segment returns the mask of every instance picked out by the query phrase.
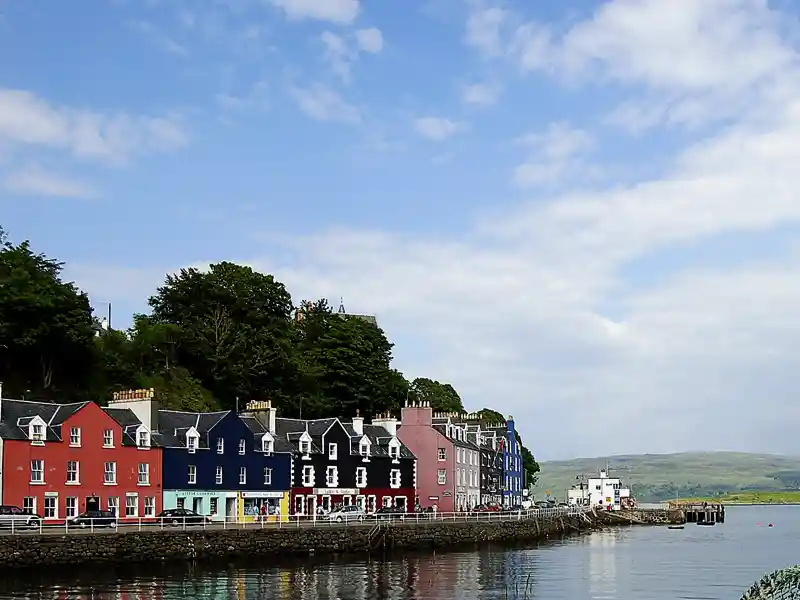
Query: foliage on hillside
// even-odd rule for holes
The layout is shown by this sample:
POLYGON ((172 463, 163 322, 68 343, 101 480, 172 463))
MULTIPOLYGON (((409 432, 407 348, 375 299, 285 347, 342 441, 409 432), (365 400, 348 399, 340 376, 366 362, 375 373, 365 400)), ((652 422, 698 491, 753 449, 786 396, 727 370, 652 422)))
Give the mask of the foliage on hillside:
POLYGON ((660 455, 633 455, 576 459, 568 461, 542 462, 539 480, 535 493, 541 496, 548 490, 560 497, 565 495, 567 489, 575 483, 577 477, 594 475, 608 464, 613 476, 618 476, 630 485, 638 501, 653 502, 690 497, 712 497, 722 494, 760 490, 774 490, 797 489, 796 479, 800 471, 800 457, 726 452, 710 453, 687 453, 660 455))
MULTIPOLYGON (((300 304, 299 315, 285 286, 273 277, 230 262, 215 263, 205 272, 190 267, 168 277, 149 300, 150 315, 135 315, 129 331, 104 330, 93 316, 88 297, 73 284, 61 280, 62 263, 34 252, 27 241, 14 246, 0 227, 0 376, 6 397, 43 398, 59 402, 85 400, 106 401, 114 391, 131 388, 155 388, 166 407, 185 410, 231 409, 252 399, 274 401, 283 416, 312 418, 333 416, 352 417, 358 411, 366 417, 388 411, 397 412, 408 399, 428 400, 436 411, 464 411, 462 400, 452 385, 421 377, 410 382, 391 366, 393 345, 378 326, 362 318, 335 313, 324 300, 300 304)), ((533 471, 535 463, 528 451, 526 465, 533 471)))

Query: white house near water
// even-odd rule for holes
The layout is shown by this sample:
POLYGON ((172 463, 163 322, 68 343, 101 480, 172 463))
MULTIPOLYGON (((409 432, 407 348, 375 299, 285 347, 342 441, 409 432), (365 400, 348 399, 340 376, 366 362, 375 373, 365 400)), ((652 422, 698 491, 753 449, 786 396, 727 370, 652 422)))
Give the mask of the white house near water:
POLYGON ((601 470, 598 477, 592 477, 568 490, 568 504, 573 505, 586 505, 606 509, 610 506, 612 510, 619 510, 631 500, 630 489, 624 486, 621 479, 608 476, 607 470, 601 470))

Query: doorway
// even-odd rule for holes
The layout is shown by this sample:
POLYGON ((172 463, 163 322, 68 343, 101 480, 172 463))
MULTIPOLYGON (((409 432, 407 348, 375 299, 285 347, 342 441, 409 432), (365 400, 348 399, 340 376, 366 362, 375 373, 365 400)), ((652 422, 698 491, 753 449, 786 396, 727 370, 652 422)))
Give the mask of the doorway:
POLYGON ((227 497, 225 500, 225 509, 226 521, 232 522, 236 520, 236 498, 232 497, 227 497))
POLYGON ((203 514, 203 499, 199 497, 194 497, 193 500, 193 511, 198 514, 203 514))
POLYGON ((85 509, 88 513, 88 511, 96 511, 100 510, 100 501, 99 497, 95 496, 85 497, 85 509))
POLYGON ((407 504, 408 504, 406 496, 396 496, 395 499, 395 505, 399 510, 400 508, 403 512, 407 512, 407 504))

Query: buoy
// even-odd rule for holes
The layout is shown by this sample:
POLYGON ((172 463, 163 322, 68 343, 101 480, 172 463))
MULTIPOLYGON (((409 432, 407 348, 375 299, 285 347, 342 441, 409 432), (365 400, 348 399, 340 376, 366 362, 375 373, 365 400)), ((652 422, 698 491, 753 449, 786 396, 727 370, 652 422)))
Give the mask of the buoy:
POLYGON ((773 524, 771 523, 767 526, 769 527, 773 527, 773 524))

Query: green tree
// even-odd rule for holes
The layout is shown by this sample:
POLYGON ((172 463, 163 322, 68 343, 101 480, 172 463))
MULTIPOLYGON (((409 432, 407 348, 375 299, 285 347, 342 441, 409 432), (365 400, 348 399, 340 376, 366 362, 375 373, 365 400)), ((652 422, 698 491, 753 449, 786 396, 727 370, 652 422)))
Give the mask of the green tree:
POLYGON ((535 485, 538 480, 538 474, 540 471, 540 466, 529 449, 523 444, 522 439, 518 432, 515 429, 516 436, 521 448, 521 452, 523 464, 523 470, 525 473, 526 483, 530 485, 535 485))
POLYGON ((358 409, 365 417, 399 407, 407 394, 407 383, 401 374, 390 367, 392 346, 381 329, 373 323, 359 317, 334 313, 324 300, 313 303, 305 303, 297 323, 296 345, 298 358, 303 375, 302 412, 304 417, 338 416, 352 417, 358 409))
POLYGON ((438 381, 432 380, 428 378, 416 378, 410 385, 410 394, 417 399, 429 402, 434 412, 465 412, 461 398, 451 384, 447 383, 443 384, 438 381))
POLYGON ((237 399, 268 398, 285 405, 298 391, 298 372, 294 354, 291 314, 293 309, 290 295, 282 284, 269 275, 259 274, 249 267, 223 262, 204 272, 194 268, 184 269, 178 274, 168 276, 165 283, 150 300, 152 323, 174 325, 180 330, 180 343, 173 358, 217 398, 223 407, 233 408, 237 399))
POLYGON ((2 231, 0 251, 0 378, 10 395, 20 395, 30 391, 31 396, 62 400, 83 399, 89 392, 90 380, 96 357, 95 338, 96 333, 88 297, 72 284, 61 280, 62 264, 41 254, 33 252, 28 241, 15 245, 10 243, 2 231))
POLYGON ((505 424, 507 419, 500 413, 488 408, 484 408, 477 412, 481 415, 482 421, 488 425, 492 425, 505 424))

